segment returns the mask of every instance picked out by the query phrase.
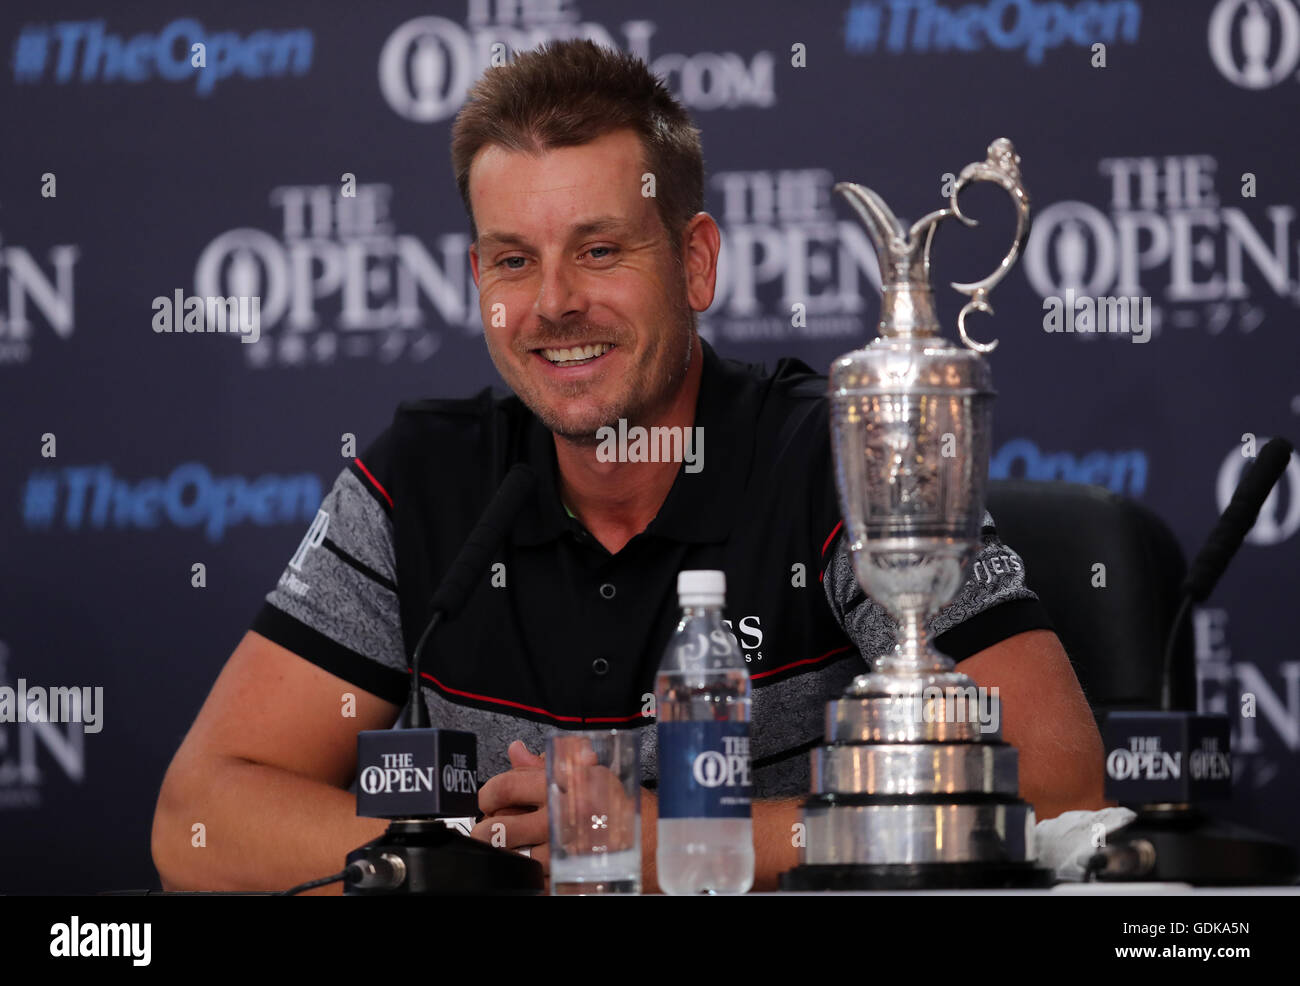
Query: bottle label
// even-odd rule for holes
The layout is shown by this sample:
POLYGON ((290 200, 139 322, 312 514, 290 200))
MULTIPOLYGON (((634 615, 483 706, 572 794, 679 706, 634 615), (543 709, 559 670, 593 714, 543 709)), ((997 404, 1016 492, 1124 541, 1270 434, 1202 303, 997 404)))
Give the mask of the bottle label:
POLYGON ((733 721, 660 722, 657 727, 659 773, 658 812, 659 818, 750 818, 753 793, 749 744, 749 723, 733 721))

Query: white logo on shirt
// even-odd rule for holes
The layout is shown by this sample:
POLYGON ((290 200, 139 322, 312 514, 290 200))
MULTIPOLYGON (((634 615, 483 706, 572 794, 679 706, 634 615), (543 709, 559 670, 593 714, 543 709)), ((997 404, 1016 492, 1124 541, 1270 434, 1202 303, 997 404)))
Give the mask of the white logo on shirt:
POLYGON ((315 518, 288 564, 295 571, 301 572, 308 551, 319 546, 326 535, 329 524, 329 515, 323 510, 318 510, 315 518))
POLYGON ((301 597, 306 595, 310 589, 310 585, 296 576, 294 572, 301 572, 308 553, 312 549, 320 546, 326 535, 329 524, 329 515, 323 510, 318 510, 316 516, 289 562, 278 583, 282 587, 301 597))

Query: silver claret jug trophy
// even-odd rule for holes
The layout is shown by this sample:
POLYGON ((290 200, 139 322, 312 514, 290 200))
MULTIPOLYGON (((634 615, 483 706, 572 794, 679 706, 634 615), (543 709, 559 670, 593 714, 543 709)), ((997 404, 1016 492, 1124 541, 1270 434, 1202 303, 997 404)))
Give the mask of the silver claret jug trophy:
POLYGON ((867 229, 879 257, 882 288, 880 339, 835 360, 830 371, 831 426, 837 488, 857 582, 898 622, 897 645, 826 706, 825 745, 811 752, 811 793, 804 804, 801 864, 781 876, 783 890, 808 890, 1048 886, 1053 873, 1036 865, 1033 807, 1019 798, 1017 750, 1001 740, 1000 719, 978 714, 991 700, 928 641, 927 621, 962 587, 980 550, 990 449, 992 385, 985 354, 997 345, 972 342, 965 325, 970 311, 993 313, 987 295, 1011 268, 1029 231, 1029 203, 1012 142, 1000 138, 989 146, 987 159, 964 167, 945 207, 905 228, 876 192, 849 182, 836 185, 867 229), (957 196, 972 181, 993 181, 1009 192, 1017 208, 1016 240, 993 274, 979 282, 952 284, 970 298, 957 319, 963 349, 941 338, 930 280, 930 246, 939 221, 952 216, 973 227, 957 196))

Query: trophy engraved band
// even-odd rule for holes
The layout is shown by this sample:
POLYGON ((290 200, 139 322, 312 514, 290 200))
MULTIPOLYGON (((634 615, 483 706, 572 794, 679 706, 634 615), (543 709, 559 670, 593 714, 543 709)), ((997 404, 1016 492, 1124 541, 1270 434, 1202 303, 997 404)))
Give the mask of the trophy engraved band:
POLYGON ((834 361, 830 374, 831 426, 837 488, 857 582, 898 622, 897 645, 826 706, 825 744, 811 753, 811 793, 802 810, 805 828, 800 865, 781 876, 784 890, 1051 885, 1052 872, 1036 866, 1033 807, 1019 799, 1017 750, 1001 740, 1000 719, 978 714, 991 699, 930 644, 927 621, 963 586, 981 546, 994 392, 985 354, 998 344, 974 342, 967 333, 966 318, 971 311, 993 314, 987 296, 1013 265, 1029 231, 1029 202, 1012 142, 1002 138, 989 145, 987 159, 964 167, 945 207, 905 228, 876 193, 853 183, 836 184, 870 234, 879 257, 882 285, 881 338, 834 361), (930 246, 939 221, 951 216, 974 227, 957 202, 959 193, 971 181, 994 181, 1009 192, 1018 211, 1014 245, 991 275, 981 281, 951 285, 970 298, 957 319, 963 349, 941 339, 930 281, 930 246))

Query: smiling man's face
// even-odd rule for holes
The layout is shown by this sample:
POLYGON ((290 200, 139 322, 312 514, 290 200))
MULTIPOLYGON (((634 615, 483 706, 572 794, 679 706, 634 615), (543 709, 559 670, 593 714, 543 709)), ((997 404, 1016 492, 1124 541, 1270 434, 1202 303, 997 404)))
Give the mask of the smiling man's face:
POLYGON ((685 376, 692 344, 693 312, 687 298, 685 276, 659 218, 654 198, 641 195, 645 168, 641 143, 633 131, 616 131, 582 145, 529 154, 489 144, 476 155, 470 169, 470 197, 479 237, 470 252, 489 354, 505 381, 550 430, 577 443, 595 443, 597 429, 626 417, 629 424, 650 423, 669 405, 685 376))

